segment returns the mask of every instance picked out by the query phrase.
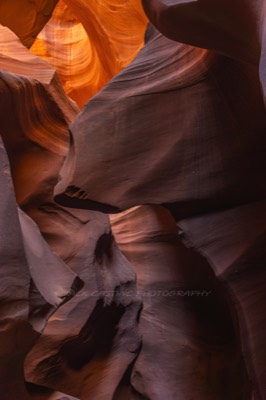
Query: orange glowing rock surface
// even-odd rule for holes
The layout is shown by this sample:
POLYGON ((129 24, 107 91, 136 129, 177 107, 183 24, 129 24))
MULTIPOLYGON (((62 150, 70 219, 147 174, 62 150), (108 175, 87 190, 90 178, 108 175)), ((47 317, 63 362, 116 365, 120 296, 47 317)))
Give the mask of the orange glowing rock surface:
POLYGON ((55 6, 58 0, 36 0, 32 1, 28 0, 13 0, 9 1, 0 1, 0 24, 9 27, 21 40, 25 46, 30 47, 38 34, 40 32, 51 16, 55 6))
POLYGON ((0 57, 1 83, 0 87, 2 95, 1 102, 1 118, 2 127, 11 123, 11 119, 7 119, 8 113, 13 114, 12 123, 15 127, 8 136, 3 133, 8 143, 12 143, 15 136, 22 144, 25 137, 26 138, 48 150, 62 155, 66 154, 68 147, 68 125, 77 116, 78 108, 75 103, 68 98, 61 86, 58 77, 54 68, 43 60, 30 53, 21 43, 14 33, 6 27, 0 26, 0 57), (13 106, 9 100, 12 92, 13 106))
POLYGON ((33 53, 43 58, 55 67, 67 94, 81 107, 107 83, 111 78, 128 65, 137 54, 143 45, 145 31, 147 23, 147 19, 142 8, 140 0, 134 0, 118 2, 111 0, 84 2, 86 1, 73 0, 75 1, 59 1, 51 19, 39 35, 31 49, 33 53))
POLYGON ((0 188, 0 321, 0 400, 75 400, 70 394, 76 395, 83 389, 85 399, 94 389, 95 395, 90 398, 98 399, 102 389, 102 383, 98 378, 99 373, 91 359, 81 359, 82 366, 87 372, 84 376, 75 372, 71 365, 65 371, 65 356, 57 352, 67 341, 72 340, 70 351, 78 352, 88 345, 101 354, 100 369, 109 364, 107 383, 112 380, 113 392, 134 358, 140 344, 140 338, 136 321, 140 301, 135 292, 135 275, 131 267, 116 245, 111 235, 108 216, 86 210, 67 210, 54 203, 53 190, 68 147, 69 132, 68 125, 80 112, 74 102, 66 96, 53 67, 28 51, 16 35, 6 27, 0 26, 0 188), (115 299, 116 292, 123 289, 124 285, 132 291, 134 297, 115 299), (56 382, 50 379, 50 372, 54 370, 54 356, 61 359, 56 368, 61 378, 56 382), (98 328, 84 334, 88 318, 99 320, 98 328), (106 341, 117 341, 113 352, 101 353, 106 341), (112 334, 98 342, 99 332, 109 330, 112 334), (106 299, 101 288, 114 294, 106 299), (35 384, 49 387, 44 392, 35 384), (117 350, 121 339, 126 345, 117 350), (117 331, 116 325, 121 318, 121 328, 117 331), (104 327, 102 321, 107 309, 107 316, 104 327), (57 391, 59 386, 65 389, 62 394, 57 391), (42 357, 44 357, 46 366, 43 370, 42 357))

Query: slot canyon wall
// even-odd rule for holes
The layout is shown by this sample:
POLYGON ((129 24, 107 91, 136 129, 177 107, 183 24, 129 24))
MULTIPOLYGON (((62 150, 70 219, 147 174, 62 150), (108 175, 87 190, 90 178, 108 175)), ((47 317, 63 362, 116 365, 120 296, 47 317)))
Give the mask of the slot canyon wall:
POLYGON ((0 3, 0 368, 0 400, 266 400, 266 270, 266 124, 265 97, 266 87, 265 42, 266 0, 63 0, 7 0, 0 3))

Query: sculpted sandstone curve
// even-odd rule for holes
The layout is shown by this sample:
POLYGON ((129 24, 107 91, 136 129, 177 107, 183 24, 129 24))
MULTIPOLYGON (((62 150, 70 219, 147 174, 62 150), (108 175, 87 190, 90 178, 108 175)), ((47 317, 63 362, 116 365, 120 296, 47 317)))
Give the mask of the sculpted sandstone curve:
POLYGON ((48 21, 58 1, 59 0, 13 0, 11 1, 1 1, 0 6, 0 24, 10 28, 20 39, 25 46, 30 47, 33 43, 36 37, 48 21))
MULTIPOLYGON (((65 206, 97 210, 113 213, 141 204, 162 204, 168 208, 181 228, 182 244, 202 255, 215 274, 217 280, 222 282, 227 301, 230 307, 236 335, 239 339, 238 347, 242 349, 248 376, 246 380, 247 387, 239 398, 249 397, 248 380, 256 400, 264 397, 265 368, 261 365, 260 356, 264 351, 261 338, 265 335, 265 320, 260 311, 265 303, 265 271, 261 263, 265 258, 265 159, 266 141, 265 137, 266 117, 260 77, 256 63, 242 61, 237 57, 232 58, 210 51, 175 42, 166 38, 151 26, 146 33, 146 44, 130 65, 116 76, 87 104, 70 128, 72 136, 70 151, 61 172, 61 179, 55 190, 55 200, 65 206), (262 225, 256 225, 257 217, 262 225), (228 241, 229 236, 233 242, 231 246, 228 241)), ((126 255, 132 260, 136 254, 136 249, 131 248, 126 255)), ((141 388, 141 377, 134 383, 141 388)), ((137 235, 133 227, 131 240, 137 235)))
POLYGON ((69 399, 82 393, 84 398, 94 390, 96 399, 102 390, 101 371, 105 371, 106 382, 112 381, 112 392, 116 391, 122 377, 136 356, 140 345, 140 338, 136 321, 140 308, 140 300, 136 293, 134 272, 114 242, 107 216, 86 210, 68 210, 55 204, 53 200, 53 190, 68 147, 68 124, 78 114, 78 108, 65 94, 56 75, 54 68, 28 51, 8 28, 1 27, 2 48, 0 62, 1 122, 0 133, 7 151, 10 162, 11 173, 4 158, 2 168, 4 205, 1 209, 1 239, 0 258, 3 262, 1 272, 8 277, 2 280, 3 309, 11 323, 3 322, 3 346, 0 351, 3 360, 16 368, 4 372, 0 380, 2 399, 9 400, 18 397, 22 399, 41 398, 42 386, 49 387, 44 398, 69 399), (11 204, 20 206, 25 213, 19 211, 19 223, 8 218, 15 213, 5 198, 14 182, 15 193, 11 204), (125 286, 131 293, 130 298, 119 295, 125 286), (21 248, 11 247, 19 235, 21 248), (10 238, 4 239, 4 229, 8 233, 11 228, 10 238), (27 384, 25 385, 23 373, 23 363, 27 384), (18 342, 15 331, 22 335, 18 342), (87 351, 89 355, 84 359, 81 355, 87 351), (77 362, 73 352, 81 356, 77 362), (23 268, 19 274, 17 262, 23 268), (56 380, 54 374, 55 364, 57 373, 56 380), (8 262, 12 267, 7 272, 8 262), (18 345, 21 351, 16 354, 18 345), (112 342, 116 344, 112 350, 112 342))
POLYGON ((150 26, 146 34, 147 43, 130 65, 110 81, 84 108, 70 128, 73 138, 70 149, 61 173, 61 180, 55 188, 56 201, 66 206, 95 209, 107 212, 115 212, 141 204, 165 204, 174 214, 177 219, 225 207, 229 207, 265 198, 266 191, 263 179, 266 162, 264 155, 266 147, 265 131, 266 127, 266 116, 256 66, 242 63, 211 52, 175 42, 166 38, 150 26))
MULTIPOLYGON (((169 38, 162 35, 150 24, 145 34, 145 46, 141 50, 146 19, 139 0, 68 1, 58 3, 51 19, 29 52, 9 29, 1 26, 0 67, 1 118, 0 163, 0 275, 1 338, 0 343, 0 391, 2 400, 89 400, 189 400, 262 400, 265 396, 265 290, 266 228, 265 184, 266 116, 261 86, 264 74, 264 1, 190 0, 142 0, 151 21, 169 38), (66 95, 57 76, 57 70, 66 91, 82 106, 88 97, 112 79, 79 113, 78 107, 66 95), (60 173, 61 179, 56 189, 56 204, 52 195, 60 173), (51 65, 32 54, 36 49, 51 65), (125 211, 111 216, 112 232, 107 212, 125 211)), ((18 29, 23 26, 31 35, 32 14, 21 13, 18 29)), ((32 3, 32 11, 40 3, 32 3)))
POLYGON ((218 52, 239 61, 251 63, 258 67, 264 98, 266 95, 266 57, 265 52, 266 44, 265 40, 266 36, 266 0, 208 0, 142 0, 142 3, 149 19, 162 33, 171 39, 181 42, 218 52))
POLYGON ((142 399, 153 399, 160 398, 175 399, 177 395, 180 400, 194 398, 198 400, 243 399, 249 394, 250 389, 238 338, 228 306, 228 298, 223 286, 219 283, 206 259, 193 249, 186 246, 174 219, 166 209, 160 206, 140 206, 110 217, 115 237, 120 248, 132 264, 137 274, 137 288, 143 300, 143 308, 140 318, 140 331, 142 335, 142 346, 138 357, 133 367, 130 379, 124 386, 123 398, 135 399, 134 392, 142 399))
POLYGON ((73 1, 60 1, 56 7, 52 17, 39 35, 31 48, 32 52, 44 59, 55 67, 67 94, 81 107, 104 86, 111 78, 128 65, 137 54, 143 45, 144 32, 147 24, 147 20, 139 0, 123 1, 119 3, 113 0, 95 1, 87 2, 77 0, 73 1))

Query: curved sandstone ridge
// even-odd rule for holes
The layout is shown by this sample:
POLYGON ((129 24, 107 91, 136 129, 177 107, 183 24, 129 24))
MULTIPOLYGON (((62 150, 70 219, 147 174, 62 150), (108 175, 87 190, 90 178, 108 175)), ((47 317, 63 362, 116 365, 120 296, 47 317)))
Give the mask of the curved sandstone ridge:
POLYGON ((87 32, 98 54, 98 56, 106 72, 109 79, 127 65, 138 52, 143 44, 143 38, 147 23, 147 18, 143 10, 142 5, 140 0, 123 0, 118 2, 115 0, 105 0, 100 2, 96 0, 92 0, 89 5, 86 0, 65 0, 65 2, 83 25, 87 32))
POLYGON ((264 199, 263 201, 251 203, 239 207, 217 213, 204 215, 177 222, 183 232, 185 241, 208 261, 218 279, 222 282, 227 294, 227 299, 231 307, 235 321, 239 327, 239 338, 252 387, 253 395, 255 400, 263 399, 265 395, 265 380, 266 368, 263 360, 266 354, 264 343, 266 329, 265 314, 261 311, 266 305, 266 294, 265 287, 266 283, 265 262, 266 255, 265 251, 266 235, 266 203, 264 199))
POLYGON ((10 135, 6 131, 6 139, 12 147, 14 139, 22 145, 27 139, 47 149, 60 154, 65 155, 68 147, 68 125, 78 113, 78 109, 76 105, 68 99, 60 85, 58 78, 55 71, 48 63, 33 55, 24 47, 14 33, 5 27, 0 26, 0 40, 1 44, 0 55, 1 83, 1 106, 2 126, 8 128, 11 120, 14 127, 13 131, 10 135), (14 107, 9 99, 12 92, 14 107), (12 116, 15 110, 16 119, 12 116))
POLYGON ((266 393, 265 342, 266 326, 264 309, 266 302, 265 275, 266 223, 265 185, 266 117, 262 88, 264 80, 264 0, 258 0, 142 0, 147 14, 160 33, 151 23, 143 36, 147 20, 139 0, 61 0, 30 51, 21 42, 29 47, 55 6, 55 1, 22 1, 0 4, 0 16, 15 33, 0 25, 0 137, 0 386, 1 400, 264 400, 266 393), (65 92, 72 96, 80 107, 100 89, 81 111, 65 92))
POLYGON ((85 397, 94 390, 96 399, 104 385, 100 372, 104 369, 107 382, 112 381, 113 393, 136 356, 140 345, 137 321, 141 301, 136 293, 134 272, 113 241, 107 216, 90 211, 68 210, 55 204, 53 200, 53 190, 68 147, 68 124, 77 114, 78 108, 65 94, 52 67, 29 52, 8 28, 1 27, 1 40, 8 45, 2 45, 0 82, 1 102, 1 144, 1 229, 0 259, 1 263, 1 326, 0 363, 1 375, 0 384, 1 400, 12 400, 16 397, 23 400, 36 399, 59 400, 74 399, 71 395, 85 397), (131 297, 124 297, 119 294, 125 287, 131 291, 131 297), (16 209, 16 201, 25 212, 16 209), (9 157, 11 170, 8 163, 5 148, 9 157), (80 358, 73 357, 73 353, 78 354, 80 358), (24 373, 28 382, 25 386, 24 373))
POLYGON ((59 2, 55 10, 51 19, 39 35, 31 48, 31 52, 39 56, 49 62, 56 69, 62 83, 67 94, 76 101, 81 108, 88 99, 98 91, 99 86, 102 87, 106 80, 105 73, 93 45, 89 39, 88 35, 83 26, 77 19, 67 6, 63 2, 59 2))
POLYGON ((254 64, 259 66, 260 77, 265 97, 266 94, 266 60, 265 51, 266 45, 265 41, 266 25, 266 0, 260 0, 160 0, 142 0, 144 8, 151 22, 165 35, 171 39, 192 45, 216 51, 237 60, 254 64))
POLYGON ((166 204, 178 219, 203 212, 262 199, 266 196, 266 188, 263 182, 266 160, 264 156, 266 148, 266 117, 256 66, 241 63, 210 52, 171 41, 150 27, 147 33, 147 43, 132 63, 109 83, 86 105, 71 127, 72 137, 71 148, 61 173, 62 179, 56 187, 56 200, 66 206, 97 209, 108 212, 123 210, 138 204, 166 204))
POLYGON ((150 20, 157 28, 161 32, 167 37, 176 41, 216 51, 235 59, 255 63, 258 61, 260 53, 259 38, 263 22, 264 0, 236 0, 233 2, 229 0, 142 0, 143 6, 150 20))
POLYGON ((0 6, 0 24, 1 24, 11 29, 20 39, 25 46, 30 47, 33 43, 36 37, 50 18, 58 0, 13 0, 11 1, 1 1, 0 6))
POLYGON ((216 279, 210 266, 202 256, 184 244, 180 231, 170 213, 161 206, 142 206, 111 216, 112 229, 119 246, 134 267, 137 274, 137 289, 143 300, 143 308, 140 319, 140 329, 142 336, 142 349, 132 371, 131 378, 124 386, 123 398, 153 399, 157 398, 177 399, 190 399, 188 398, 217 400, 224 399, 248 399, 250 389, 238 341, 232 320, 223 288, 216 279), (134 397, 134 393, 138 393, 139 397, 134 397))
POLYGON ((142 46, 147 20, 141 7, 140 0, 122 1, 118 5, 116 1, 106 0, 101 2, 95 1, 86 2, 80 1, 60 1, 55 9, 52 17, 39 35, 31 48, 32 52, 52 64, 56 69, 66 92, 81 107, 93 96, 116 74, 122 69, 126 67, 139 51, 142 46))
MULTIPOLYGON (((131 381, 124 389, 129 396, 138 398, 136 392, 144 398, 155 399, 161 389, 164 397, 174 398, 176 391, 180 397, 250 399, 252 392, 255 399, 263 399, 264 391, 265 369, 261 361, 265 356, 262 340, 266 329, 265 319, 261 312, 265 303, 265 269, 261 263, 265 259, 265 154, 266 151, 265 127, 266 128, 266 115, 256 59, 246 62, 238 56, 232 58, 165 38, 151 26, 147 29, 145 46, 129 66, 111 81, 86 105, 71 127, 71 147, 61 172, 61 180, 55 190, 56 201, 66 206, 112 212, 117 212, 139 204, 164 204, 171 212, 180 227, 181 245, 175 244, 176 251, 184 246, 195 251, 195 265, 189 262, 191 254, 189 252, 184 255, 187 265, 188 274, 191 272, 192 282, 188 276, 188 287, 191 287, 194 278, 198 282, 195 266, 201 266, 201 255, 206 269, 211 268, 215 276, 214 282, 222 282, 222 297, 225 297, 232 314, 225 310, 229 325, 232 318, 235 333, 230 336, 232 348, 242 349, 245 367, 239 367, 243 361, 230 351, 230 343, 227 351, 233 358, 223 360, 214 356, 217 363, 211 369, 219 378, 219 367, 232 364, 232 370, 228 370, 228 379, 240 371, 239 379, 244 379, 245 387, 242 392, 237 384, 226 393, 220 388, 211 393, 210 387, 204 394, 204 374, 201 374, 203 381, 195 383, 197 389, 193 392, 193 384, 184 387, 184 377, 176 388, 172 382, 179 382, 171 367, 175 363, 168 354, 169 349, 162 350, 162 355, 157 350, 156 359, 161 360, 166 377, 159 383, 148 376, 146 365, 153 346, 163 348, 161 335, 151 337, 147 333, 154 319, 148 315, 146 322, 146 308, 159 314, 156 321, 162 330, 165 324, 164 306, 170 300, 161 298, 148 301, 144 298, 143 318, 139 321, 143 336, 143 348, 132 370, 131 381), (168 378, 172 385, 164 386, 163 382, 168 378), (247 368, 248 378, 240 377, 247 368)), ((156 272, 142 272, 146 261, 150 269, 156 265, 148 250, 148 239, 143 240, 143 251, 134 245, 139 235, 135 220, 126 214, 113 220, 114 231, 118 230, 118 242, 136 269, 141 283, 143 279, 148 288, 153 278, 156 279, 156 272), (124 244, 124 225, 127 220, 131 221, 128 231, 128 247, 124 244)), ((143 233, 152 222, 152 216, 146 220, 140 211, 143 233)), ((182 364, 185 376, 187 367, 192 372, 193 356, 190 364, 182 364)), ((207 305, 202 308, 210 320, 213 319, 207 305)), ((201 328, 204 329, 199 309, 196 314, 201 328)), ((173 262, 179 272, 182 270, 182 263, 173 262)), ((159 250, 158 237, 152 239, 159 250)), ((192 321, 187 324, 199 332, 192 321)), ((212 304, 219 315, 219 305, 212 304)), ((159 225, 162 230, 166 217, 162 217, 162 225, 159 225)), ((206 274, 202 281, 209 285, 206 274)), ((158 15, 168 9, 158 9, 158 15)), ((171 348, 180 349, 177 342, 171 348)), ((219 379, 211 388, 219 386, 219 379)), ((158 370, 152 369, 158 377, 158 370)), ((165 250, 163 260, 168 252, 165 250)), ((185 334, 188 341, 189 333, 185 334)))
POLYGON ((1 360, 0 365, 1 375, 0 386, 2 399, 9 400, 18 397, 23 400, 27 400, 31 398, 26 388, 23 377, 23 360, 45 325, 48 318, 66 298, 71 298, 78 290, 80 279, 56 255, 52 253, 47 244, 41 236, 37 227, 30 218, 17 208, 15 198, 7 156, 1 139, 0 144, 0 158, 1 208, 0 215, 1 219, 0 230, 1 241, 0 246, 1 296, 0 300, 1 316, 1 333, 0 348, 1 360))

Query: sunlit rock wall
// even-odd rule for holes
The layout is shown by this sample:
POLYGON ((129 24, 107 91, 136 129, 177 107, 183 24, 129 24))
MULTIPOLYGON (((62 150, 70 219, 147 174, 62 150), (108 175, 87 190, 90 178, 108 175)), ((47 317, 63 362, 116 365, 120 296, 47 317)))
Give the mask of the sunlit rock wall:
POLYGON ((81 107, 107 83, 112 77, 129 64, 143 46, 145 29, 147 24, 147 18, 141 6, 140 0, 118 2, 111 0, 101 2, 94 0, 87 2, 80 0, 74 1, 60 1, 57 6, 50 20, 39 35, 31 48, 32 52, 51 63, 56 69, 66 92, 81 107))

